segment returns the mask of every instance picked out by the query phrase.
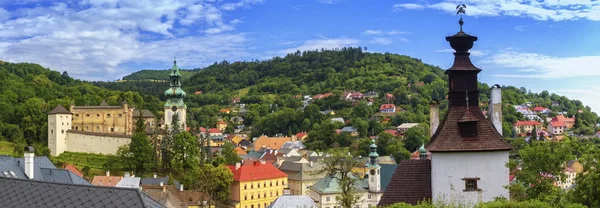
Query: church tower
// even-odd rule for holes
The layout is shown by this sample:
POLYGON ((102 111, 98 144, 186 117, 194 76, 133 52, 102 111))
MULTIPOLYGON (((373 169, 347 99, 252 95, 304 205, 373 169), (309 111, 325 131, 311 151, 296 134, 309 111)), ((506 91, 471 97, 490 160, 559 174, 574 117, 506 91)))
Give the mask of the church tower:
MULTIPOLYGON (((461 201, 470 204, 492 201, 496 197, 502 197, 509 198, 509 192, 504 186, 508 185, 509 169, 505 166, 508 161, 509 151, 512 147, 505 141, 490 121, 486 119, 478 105, 479 104, 478 73, 482 70, 472 64, 469 51, 478 38, 465 33, 462 28, 464 23, 461 16, 459 23, 460 31, 454 35, 445 37, 455 51, 453 65, 445 71, 449 78, 449 108, 445 118, 440 124, 427 148, 431 154, 431 177, 432 199, 437 199, 461 201)), ((464 13, 464 5, 459 5, 459 13, 464 13)))
POLYGON ((186 109, 187 107, 184 102, 184 98, 186 97, 186 93, 181 89, 181 75, 175 61, 171 69, 169 83, 170 81, 170 88, 165 91, 164 94, 167 99, 164 108, 164 121, 167 126, 172 127, 173 116, 177 114, 179 119, 182 130, 185 130, 186 126, 186 109))
POLYGON ((72 123, 72 113, 67 110, 60 104, 48 113, 48 146, 50 150, 50 154, 53 156, 57 156, 67 150, 67 131, 71 129, 72 123))
POLYGON ((381 190, 381 173, 380 171, 381 167, 378 163, 377 165, 377 160, 379 156, 377 152, 377 146, 375 143, 374 139, 372 139, 372 143, 370 146, 370 152, 369 156, 370 160, 368 164, 365 166, 369 169, 368 184, 369 188, 369 192, 375 193, 379 193, 381 190))

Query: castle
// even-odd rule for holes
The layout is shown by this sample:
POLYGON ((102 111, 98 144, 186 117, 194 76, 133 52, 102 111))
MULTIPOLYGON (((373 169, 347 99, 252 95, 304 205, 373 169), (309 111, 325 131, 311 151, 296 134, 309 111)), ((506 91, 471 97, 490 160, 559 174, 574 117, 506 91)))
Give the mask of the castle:
MULTIPOLYGON (((115 154, 120 146, 129 144, 134 130, 134 124, 137 119, 143 119, 146 124, 147 130, 152 129, 156 124, 154 114, 146 109, 138 110, 124 102, 117 106, 110 106, 104 100, 97 106, 77 106, 71 105, 69 111, 61 105, 56 106, 53 110, 48 113, 48 146, 52 156, 57 156, 66 151, 73 152, 84 152, 104 154, 115 154)), ((181 75, 175 61, 170 74, 170 88, 165 91, 165 95, 167 99, 164 109, 165 120, 157 125, 162 126, 163 122, 167 128, 172 126, 172 116, 176 114, 179 116, 179 122, 185 130, 186 112, 187 107, 182 99, 187 95, 181 88, 181 75)))

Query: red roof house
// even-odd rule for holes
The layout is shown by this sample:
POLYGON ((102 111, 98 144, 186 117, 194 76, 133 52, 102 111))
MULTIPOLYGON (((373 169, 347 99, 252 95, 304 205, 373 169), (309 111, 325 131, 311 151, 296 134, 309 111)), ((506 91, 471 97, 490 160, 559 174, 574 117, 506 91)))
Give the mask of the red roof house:
POLYGON ((396 106, 393 104, 382 104, 380 107, 380 112, 383 113, 395 113, 396 111, 396 106))
POLYGON ((253 181, 271 179, 287 177, 287 174, 286 174, 271 164, 266 163, 259 161, 255 161, 249 164, 247 163, 243 164, 229 165, 227 166, 234 175, 234 181, 239 182, 253 181))

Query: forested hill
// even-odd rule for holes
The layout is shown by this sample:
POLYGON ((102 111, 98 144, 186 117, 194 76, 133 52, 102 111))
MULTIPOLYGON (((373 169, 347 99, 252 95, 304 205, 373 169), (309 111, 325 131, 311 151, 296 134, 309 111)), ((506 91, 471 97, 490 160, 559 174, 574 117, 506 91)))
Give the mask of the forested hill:
POLYGON ((59 104, 68 107, 72 103, 76 105, 98 105, 103 99, 111 105, 118 105, 122 99, 139 108, 159 109, 161 105, 160 101, 154 96, 143 96, 136 92, 111 91, 88 83, 71 78, 66 72, 60 73, 43 67, 37 64, 27 63, 11 63, 5 62, 0 64, 0 140, 5 140, 13 141, 26 139, 29 144, 36 144, 41 150, 46 148, 44 144, 47 140, 47 113, 59 104))
MULTIPOLYGON (((219 108, 229 105, 232 98, 240 98, 242 103, 250 104, 250 112, 257 111, 260 118, 266 117, 263 107, 268 109, 271 103, 279 109, 295 109, 302 106, 298 95, 313 95, 331 92, 339 95, 345 91, 359 91, 363 93, 374 91, 379 93, 371 110, 377 111, 380 103, 392 102, 407 112, 400 114, 391 120, 390 127, 405 122, 428 122, 429 102, 433 99, 443 99, 447 92, 447 77, 441 68, 426 64, 417 59, 401 55, 386 53, 368 53, 359 48, 351 48, 297 52, 263 61, 237 62, 232 63, 225 61, 211 65, 197 72, 183 83, 184 90, 188 93, 187 104, 197 121, 202 125, 211 125, 216 121, 207 117, 217 116, 219 108), (394 100, 386 101, 383 97, 385 93, 394 94, 394 100), (202 94, 194 93, 202 90, 202 94)), ((525 89, 509 86, 503 86, 503 103, 515 105, 527 102, 550 108, 555 112, 567 111, 569 116, 578 114, 578 109, 583 111, 579 117, 583 121, 581 131, 587 133, 594 132, 598 117, 580 102, 545 91, 541 93, 532 93, 525 89), (551 106, 552 101, 557 101, 559 106, 551 106)), ((135 90, 160 96, 166 87, 166 83, 96 83, 102 86, 116 90, 120 89, 135 90)), ((352 119, 352 104, 338 99, 324 99, 315 103, 322 110, 334 110, 345 119, 352 119)), ((296 120, 266 129, 259 127, 254 129, 253 134, 296 133, 303 122, 296 120)), ((511 107, 505 107, 504 135, 511 135, 511 126, 517 119, 525 119, 511 107)), ((480 83, 481 99, 481 106, 484 110, 487 106, 490 88, 487 84, 480 83)), ((259 119, 246 119, 246 125, 255 125, 254 121, 259 119)), ((168 73, 163 73, 161 77, 166 77, 168 73)), ((444 101, 441 108, 445 108, 444 101)), ((312 120, 311 125, 317 122, 312 120)))
MULTIPOLYGON (((133 73, 123 77, 122 80, 168 80, 168 76, 164 75, 169 73, 170 69, 158 70, 151 70, 145 69, 133 73)), ((201 69, 194 69, 190 70, 184 69, 180 69, 180 73, 181 73, 183 78, 188 78, 201 69)))

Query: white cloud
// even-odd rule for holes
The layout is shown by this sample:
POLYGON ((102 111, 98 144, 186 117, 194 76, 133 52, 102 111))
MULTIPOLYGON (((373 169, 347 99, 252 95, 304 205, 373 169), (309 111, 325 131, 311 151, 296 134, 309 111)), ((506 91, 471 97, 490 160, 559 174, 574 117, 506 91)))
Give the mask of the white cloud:
POLYGON ((397 4, 393 5, 393 10, 396 11, 400 11, 404 9, 414 9, 412 10, 420 9, 424 9, 425 7, 425 6, 417 4, 411 3, 406 3, 404 4, 397 4))
POLYGON ((340 2, 344 0, 317 0, 321 3, 326 4, 335 4, 340 2))
POLYGON ((393 31, 390 31, 386 34, 391 35, 399 35, 410 34, 407 32, 399 31, 395 30, 391 30, 393 31))
POLYGON ((600 1, 582 0, 574 0, 564 1, 558 0, 536 1, 512 0, 495 1, 483 0, 465 0, 461 1, 451 0, 444 0, 442 2, 431 4, 417 4, 413 3, 403 4, 397 4, 392 7, 395 11, 406 9, 423 9, 425 8, 439 10, 455 14, 456 12, 456 4, 463 3, 467 5, 466 14, 472 16, 508 16, 527 17, 539 20, 550 20, 559 21, 563 20, 584 19, 595 21, 600 21, 600 1))
MULTIPOLYGON (((488 54, 488 52, 487 51, 473 50, 469 50, 471 56, 477 56, 475 57, 484 56, 488 54)), ((440 50, 436 50, 436 52, 449 53, 453 53, 456 51, 452 49, 438 49, 440 50)))
POLYGON ((529 26, 519 25, 517 26, 516 26, 513 28, 517 31, 521 31, 526 30, 524 29, 528 27, 529 26))
MULTIPOLYGON (((178 56, 180 63, 195 67, 225 59, 241 59, 249 54, 246 47, 247 39, 244 33, 223 34, 223 32, 235 31, 235 25, 241 23, 240 19, 226 20, 223 14, 228 11, 221 9, 223 5, 210 1, 197 3, 187 0, 142 1, 136 0, 90 0, 72 4, 56 3, 46 7, 36 4, 32 6, 26 5, 22 8, 10 12, 0 9, 0 54, 6 62, 28 62, 37 63, 57 71, 67 71, 75 77, 97 80, 115 79, 124 74, 123 69, 127 63, 169 63, 174 55, 178 56), (177 26, 177 22, 188 27, 177 26)), ((249 4, 262 2, 262 0, 243 0, 227 8, 239 8, 249 4)))
POLYGON ((277 53, 281 55, 296 52, 297 50, 302 51, 311 50, 330 49, 346 47, 350 46, 354 47, 358 46, 360 41, 356 39, 348 38, 330 38, 328 39, 317 39, 307 40, 300 45, 295 47, 286 49, 275 53, 277 53))
POLYGON ((252 4, 262 3, 265 1, 263 0, 241 0, 241 1, 234 3, 226 3, 221 6, 221 9, 228 11, 232 11, 237 9, 238 8, 251 5, 252 4))
POLYGON ((369 42, 373 44, 385 45, 389 45, 393 43, 393 41, 388 38, 376 37, 378 38, 374 38, 369 42))
POLYGON ((585 106, 590 106, 591 110, 596 113, 600 112, 600 96, 596 96, 600 93, 600 87, 598 86, 590 86, 589 88, 583 89, 564 89, 548 90, 549 92, 563 95, 569 98, 569 99, 573 99, 580 100, 584 105, 585 106))
POLYGON ((501 67, 508 68, 513 68, 519 70, 524 70, 522 74, 496 74, 491 76, 503 77, 526 78, 536 77, 539 78, 562 78, 571 77, 594 76, 600 76, 600 71, 596 69, 600 64, 600 56, 559 57, 546 56, 541 54, 522 52, 513 49, 509 49, 493 55, 483 62, 501 67))
POLYGON ((378 35, 382 34, 382 31, 380 30, 367 30, 363 32, 363 34, 368 35, 378 35))

